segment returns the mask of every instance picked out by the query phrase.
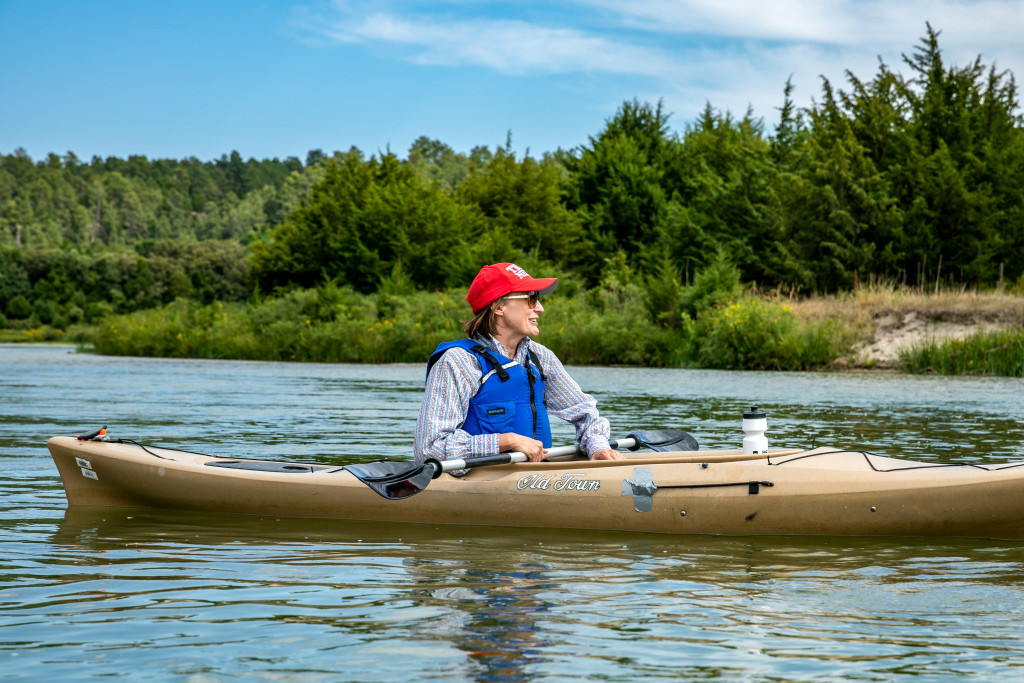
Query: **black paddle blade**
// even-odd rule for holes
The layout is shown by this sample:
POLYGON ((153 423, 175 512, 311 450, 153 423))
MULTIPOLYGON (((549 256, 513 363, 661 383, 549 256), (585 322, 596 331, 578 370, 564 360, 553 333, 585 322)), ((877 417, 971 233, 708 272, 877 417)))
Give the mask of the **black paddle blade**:
POLYGON ((434 477, 436 470, 436 464, 432 462, 420 464, 412 464, 402 461, 383 461, 343 466, 344 468, 384 498, 395 500, 411 497, 425 489, 434 477))
POLYGON ((637 445, 630 450, 636 450, 643 446, 655 451, 663 452, 672 451, 699 451, 699 445, 696 439, 688 433, 678 430, 649 430, 632 432, 626 436, 636 439, 637 445))

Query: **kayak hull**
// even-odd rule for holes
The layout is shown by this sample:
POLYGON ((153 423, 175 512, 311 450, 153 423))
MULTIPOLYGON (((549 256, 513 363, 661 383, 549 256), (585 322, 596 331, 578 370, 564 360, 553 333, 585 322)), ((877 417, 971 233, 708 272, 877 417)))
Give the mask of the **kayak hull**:
POLYGON ((571 461, 513 464, 474 469, 464 478, 443 474, 417 495, 399 500, 384 499, 342 467, 242 460, 132 444, 53 437, 48 444, 71 506, 146 507, 225 513, 375 521, 611 530, 667 534, 963 537, 1024 540, 1024 463, 986 466, 920 463, 828 448, 777 450, 766 456, 745 456, 739 451, 719 451, 629 454, 627 461, 571 461))

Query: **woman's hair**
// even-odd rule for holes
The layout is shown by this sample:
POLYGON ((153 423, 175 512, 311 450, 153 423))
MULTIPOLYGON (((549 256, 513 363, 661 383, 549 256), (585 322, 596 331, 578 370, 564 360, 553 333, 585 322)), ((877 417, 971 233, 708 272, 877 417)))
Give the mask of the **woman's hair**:
POLYGON ((472 338, 482 333, 492 336, 497 332, 496 318, 493 314, 493 308, 497 305, 504 305, 507 301, 507 295, 499 298, 476 313, 474 317, 463 322, 463 328, 465 333, 468 338, 472 338))

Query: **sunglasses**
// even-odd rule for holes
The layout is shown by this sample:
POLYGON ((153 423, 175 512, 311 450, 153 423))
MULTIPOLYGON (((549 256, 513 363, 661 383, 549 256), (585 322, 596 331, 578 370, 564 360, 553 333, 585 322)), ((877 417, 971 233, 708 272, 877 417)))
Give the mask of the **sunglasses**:
POLYGON ((539 302, 541 294, 537 291, 531 291, 526 293, 508 295, 506 299, 527 299, 530 308, 535 308, 539 302))

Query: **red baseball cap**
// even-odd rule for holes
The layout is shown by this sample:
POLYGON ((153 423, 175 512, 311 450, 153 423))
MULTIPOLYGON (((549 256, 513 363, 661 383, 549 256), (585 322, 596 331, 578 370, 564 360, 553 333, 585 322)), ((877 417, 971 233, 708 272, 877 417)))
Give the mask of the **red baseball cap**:
POLYGON ((510 293, 536 291, 544 295, 548 294, 556 288, 558 283, 557 278, 533 278, 522 268, 512 263, 499 263, 485 266, 480 270, 470 286, 466 299, 470 304, 475 314, 497 299, 510 293))

